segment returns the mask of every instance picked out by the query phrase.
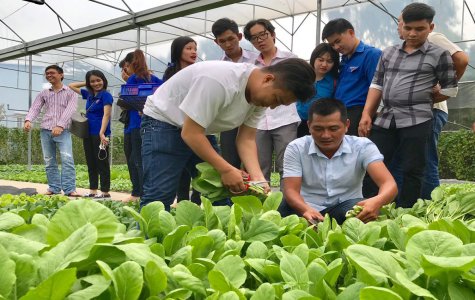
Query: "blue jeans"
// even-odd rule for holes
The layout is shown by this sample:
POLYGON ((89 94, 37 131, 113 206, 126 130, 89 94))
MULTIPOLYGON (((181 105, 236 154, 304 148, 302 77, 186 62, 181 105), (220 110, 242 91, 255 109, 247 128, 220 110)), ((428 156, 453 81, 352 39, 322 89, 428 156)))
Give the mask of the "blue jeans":
MULTIPOLYGON (((441 110, 437 109, 432 109, 433 115, 432 131, 427 141, 426 154, 426 164, 423 177, 421 191, 421 199, 431 199, 431 192, 440 185, 438 165, 439 165, 438 150, 438 140, 442 129, 448 120, 448 114, 441 110)), ((399 156, 396 156, 392 163, 390 168, 398 187, 398 191, 402 189, 402 184, 403 180, 402 169, 399 156)))
MULTIPOLYGON (((346 215, 345 217, 346 212, 352 209, 355 204, 363 200, 363 198, 359 198, 355 199, 350 199, 339 203, 331 207, 329 207, 319 212, 324 216, 328 213, 330 217, 336 219, 338 224, 342 224, 346 219, 346 215)), ((288 215, 295 214, 301 216, 287 203, 285 199, 283 199, 278 209, 282 216, 283 217, 290 216, 288 215)))
POLYGON ((60 194, 62 189, 65 194, 68 194, 76 190, 76 176, 73 155, 71 133, 67 130, 63 130, 60 136, 52 137, 52 130, 41 129, 40 135, 44 161, 48 183, 48 190, 53 193, 60 194), (56 156, 56 150, 58 147, 61 159, 61 175, 59 171, 56 156))
POLYGON ((433 123, 432 132, 427 142, 426 165, 424 172, 424 174, 421 191, 421 197, 424 199, 431 199, 431 193, 436 187, 440 185, 438 165, 439 165, 438 150, 438 143, 439 137, 443 127, 447 123, 448 119, 448 114, 441 110, 437 109, 433 109, 433 123))
POLYGON ((181 129, 168 123, 157 120, 143 114, 141 127, 142 139, 142 158, 144 174, 143 194, 140 203, 142 207, 153 201, 162 201, 168 211, 175 198, 178 185, 183 170, 185 170, 194 178, 197 174, 196 164, 202 161, 186 144, 181 137, 181 129))

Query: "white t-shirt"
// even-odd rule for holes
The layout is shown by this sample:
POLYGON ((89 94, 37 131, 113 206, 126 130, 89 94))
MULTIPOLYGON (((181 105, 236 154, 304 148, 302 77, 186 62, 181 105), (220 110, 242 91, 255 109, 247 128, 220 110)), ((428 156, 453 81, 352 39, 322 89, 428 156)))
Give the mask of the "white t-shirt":
POLYGON ((207 130, 205 134, 212 134, 233 129, 243 124, 256 129, 259 120, 263 115, 266 108, 253 105, 248 103, 245 97, 245 91, 249 76, 256 67, 252 64, 217 61, 207 61, 193 64, 181 70, 157 89, 153 95, 148 97, 143 111, 145 115, 181 128, 186 115, 207 130))
MULTIPOLYGON (((257 127, 260 130, 271 130, 287 125, 294 123, 300 122, 301 120, 297 112, 296 103, 292 103, 289 105, 280 105, 273 109, 269 108, 265 111, 265 115, 260 121, 257 127)), ((277 48, 276 56, 274 57, 269 65, 273 65, 284 60, 290 58, 294 58, 298 56, 290 52, 282 51, 277 48)), ((256 60, 256 65, 260 67, 264 67, 266 66, 260 53, 256 60)))
MULTIPOLYGON (((441 33, 435 32, 431 32, 428 36, 428 41, 450 52, 450 56, 462 50, 460 47, 450 41, 446 36, 441 33)), ((448 113, 448 109, 446 101, 441 101, 443 102, 435 103, 433 107, 434 108, 435 108, 443 111, 447 113, 448 113)))

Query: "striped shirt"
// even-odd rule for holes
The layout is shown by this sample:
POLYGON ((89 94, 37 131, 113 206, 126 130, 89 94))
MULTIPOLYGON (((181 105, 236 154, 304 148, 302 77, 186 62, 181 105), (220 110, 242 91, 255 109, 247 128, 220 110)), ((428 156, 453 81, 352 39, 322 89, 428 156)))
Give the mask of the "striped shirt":
POLYGON ((384 107, 374 122, 375 125, 385 128, 389 128, 392 119, 395 119, 396 128, 403 128, 416 125, 432 119, 432 89, 438 82, 442 89, 458 87, 452 59, 449 52, 437 46, 426 41, 421 47, 411 53, 407 53, 404 49, 404 44, 389 47, 384 50, 377 67, 372 83, 370 87, 381 90, 384 107))
POLYGON ((39 93, 35 99, 24 121, 31 121, 35 120, 44 105, 45 109, 41 124, 42 129, 52 130, 54 127, 58 126, 68 130, 71 122, 71 115, 76 111, 77 107, 78 97, 76 93, 67 86, 63 85, 60 90, 55 92, 52 87, 44 90, 39 93))

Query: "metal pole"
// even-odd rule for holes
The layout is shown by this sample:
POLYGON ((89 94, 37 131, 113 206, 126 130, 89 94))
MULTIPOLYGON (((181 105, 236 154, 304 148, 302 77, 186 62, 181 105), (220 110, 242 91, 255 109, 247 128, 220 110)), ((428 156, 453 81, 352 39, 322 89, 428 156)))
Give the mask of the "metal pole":
POLYGON ((460 40, 463 40, 464 30, 464 22, 465 6, 465 0, 464 0, 462 4, 462 12, 461 27, 461 31, 460 40))
MULTIPOLYGON (((30 53, 29 58, 29 94, 28 109, 30 109, 32 104, 32 56, 30 53)), ((28 135, 28 155, 27 153, 28 159, 28 170, 30 170, 32 169, 31 162, 32 159, 31 154, 32 140, 32 136, 31 134, 32 130, 29 130, 28 135)))
POLYGON ((291 48, 290 46, 291 50, 289 51, 293 52, 294 36, 295 31, 294 33, 295 28, 294 30, 295 25, 294 27, 295 19, 293 15, 292 17, 292 23, 291 38, 291 48))
POLYGON ((137 47, 135 48, 140 49, 141 45, 140 36, 141 32, 140 34, 140 27, 138 27, 137 30, 137 47))
POLYGON ((316 45, 318 45, 320 43, 321 39, 321 34, 320 36, 321 28, 321 16, 322 4, 322 0, 317 0, 317 16, 316 33, 316 45))

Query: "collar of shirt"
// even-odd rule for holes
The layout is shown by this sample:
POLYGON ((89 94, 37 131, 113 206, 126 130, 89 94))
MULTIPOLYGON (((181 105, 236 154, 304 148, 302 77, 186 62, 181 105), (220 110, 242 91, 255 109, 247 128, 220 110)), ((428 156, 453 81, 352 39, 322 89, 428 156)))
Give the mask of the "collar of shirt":
POLYGON ((334 82, 334 78, 332 74, 329 72, 327 72, 320 80, 316 80, 315 83, 326 82, 332 82, 332 83, 334 82))
MULTIPOLYGON (((249 51, 246 50, 241 47, 241 50, 242 54, 238 61, 236 62, 245 62, 250 60, 251 59, 251 55, 249 51)), ((233 60, 229 57, 227 56, 225 52, 224 53, 221 59, 222 60, 224 61, 228 61, 232 62, 233 60)))
MULTIPOLYGON (((420 51, 424 54, 427 52, 429 45, 429 43, 427 39, 421 46, 413 51, 413 52, 407 54, 412 54, 417 52, 420 51)), ((406 42, 404 41, 403 43, 399 45, 399 51, 403 51, 407 53, 404 49, 406 42)))
POLYGON ((102 90, 100 91, 96 94, 94 95, 92 95, 90 96, 94 99, 99 99, 103 96, 102 95, 105 91, 106 90, 102 90))
POLYGON ((361 41, 360 41, 354 52, 351 56, 345 55, 342 56, 342 61, 344 62, 349 60, 356 55, 354 54, 356 53, 360 53, 364 52, 366 45, 361 41))
MULTIPOLYGON (((67 86, 63 84, 62 84, 61 88, 57 91, 63 90, 67 90, 67 86)), ((54 91, 54 89, 52 85, 48 90, 50 91, 54 91)))
MULTIPOLYGON (((289 56, 287 55, 281 51, 276 47, 276 51, 275 55, 271 60, 271 61, 277 58, 286 58, 289 56)), ((260 53, 257 58, 256 61, 264 65, 265 65, 264 59, 262 53, 260 53)), ((268 65, 272 65, 272 62, 271 64, 268 65)))
MULTIPOLYGON (((332 158, 340 156, 345 153, 352 153, 352 150, 345 136, 343 139, 341 144, 339 148, 332 157, 332 158)), ((316 154, 317 155, 324 158, 329 158, 324 154, 323 154, 314 141, 310 146, 309 148, 308 155, 316 154)))

